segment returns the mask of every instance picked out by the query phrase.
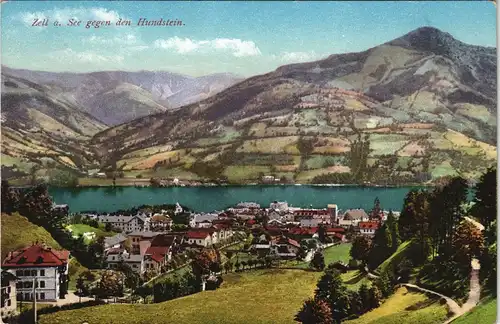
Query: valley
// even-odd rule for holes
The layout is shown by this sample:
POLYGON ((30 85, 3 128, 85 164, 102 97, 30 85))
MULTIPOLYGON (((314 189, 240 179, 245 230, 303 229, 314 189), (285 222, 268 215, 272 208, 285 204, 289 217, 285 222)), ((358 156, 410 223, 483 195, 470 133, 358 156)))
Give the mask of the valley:
MULTIPOLYGON (((102 72, 72 78, 74 84, 61 88, 66 76, 41 72, 15 71, 14 75, 22 75, 41 84, 10 76, 59 95, 58 100, 67 100, 68 94, 73 93, 75 110, 92 118, 78 136, 47 117, 37 118, 41 111, 26 98, 8 102, 26 107, 27 115, 41 124, 27 131, 23 123, 9 127, 11 115, 2 115, 7 140, 2 148, 2 169, 10 168, 12 178, 28 179, 33 166, 39 169, 64 168, 78 176, 80 185, 117 183, 149 185, 151 179, 177 179, 189 182, 220 182, 243 184, 264 182, 309 184, 314 183, 369 184, 386 185, 431 184, 446 176, 461 176, 472 181, 496 162, 496 54, 494 49, 464 44, 436 28, 423 27, 392 41, 359 53, 336 54, 319 61, 281 66, 274 71, 231 84, 215 81, 221 91, 203 98, 195 94, 198 88, 188 87, 175 93, 158 89, 156 80, 169 74, 102 72), (106 173, 107 179, 94 179, 89 174, 106 173), (56 165, 47 165, 44 161, 55 156, 56 165), (115 116, 126 116, 118 121, 115 116)), ((14 70, 3 68, 6 75, 14 70)))

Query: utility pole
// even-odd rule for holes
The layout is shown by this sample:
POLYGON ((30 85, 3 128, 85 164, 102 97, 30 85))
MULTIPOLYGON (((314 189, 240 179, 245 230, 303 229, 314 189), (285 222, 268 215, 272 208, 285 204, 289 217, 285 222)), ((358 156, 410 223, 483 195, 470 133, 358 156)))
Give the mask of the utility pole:
POLYGON ((33 323, 36 324, 37 322, 37 317, 36 296, 36 289, 37 281, 36 276, 33 280, 33 309, 34 319, 33 323))

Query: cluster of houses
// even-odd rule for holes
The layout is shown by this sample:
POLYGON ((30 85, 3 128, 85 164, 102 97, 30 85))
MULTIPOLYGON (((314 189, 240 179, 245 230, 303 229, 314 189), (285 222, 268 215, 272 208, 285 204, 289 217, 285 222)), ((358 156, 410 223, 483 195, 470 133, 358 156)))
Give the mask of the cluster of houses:
MULTIPOLYGON (((124 263, 137 273, 143 275, 149 271, 158 272, 176 255, 191 249, 200 249, 216 244, 223 245, 244 228, 252 232, 254 237, 250 249, 261 255, 275 255, 281 258, 296 258, 303 249, 299 241, 319 238, 321 230, 329 242, 345 242, 347 231, 371 237, 387 218, 388 212, 381 209, 378 198, 369 214, 362 209, 350 209, 340 213, 336 204, 329 204, 323 209, 293 207, 286 202, 273 201, 267 209, 254 202, 242 202, 231 208, 221 211, 209 213, 190 213, 189 225, 182 231, 172 231, 172 214, 184 213, 183 209, 178 203, 174 211, 153 213, 140 212, 134 215, 103 215, 87 214, 86 216, 120 229, 121 233, 105 239, 105 259, 107 269, 117 269, 124 263)), ((42 243, 37 242, 25 248, 9 252, 2 263, 2 314, 16 310, 16 300, 33 300, 33 285, 37 284, 36 297, 38 301, 55 301, 64 297, 68 283, 69 252, 64 250, 56 250, 42 243)), ((53 208, 67 214, 67 205, 58 205, 53 208)), ((394 212, 394 216, 398 217, 400 213, 394 212)))
POLYGON ((159 272, 176 254, 181 253, 189 249, 197 249, 211 246, 217 243, 226 243, 235 233, 232 228, 223 223, 220 223, 210 227, 191 228, 186 231, 180 232, 166 232, 136 231, 125 234, 121 233, 109 238, 105 239, 105 249, 107 268, 112 269, 117 269, 122 262, 130 266, 131 269, 141 275, 148 271, 159 272))

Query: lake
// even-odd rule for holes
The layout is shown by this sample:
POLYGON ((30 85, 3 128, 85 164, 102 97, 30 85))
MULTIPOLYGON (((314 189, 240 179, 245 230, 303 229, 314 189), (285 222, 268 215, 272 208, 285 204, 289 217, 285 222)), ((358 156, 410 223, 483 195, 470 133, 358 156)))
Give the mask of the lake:
POLYGON ((57 204, 68 204, 71 212, 92 211, 110 212, 142 205, 173 204, 177 202, 198 212, 207 212, 224 209, 243 201, 257 202, 262 206, 268 207, 273 200, 286 201, 292 206, 301 207, 326 208, 326 204, 337 204, 339 209, 362 208, 370 211, 377 196, 380 200, 381 206, 386 210, 401 210, 405 195, 412 189, 418 187, 399 187, 395 188, 379 187, 341 186, 316 186, 304 185, 300 186, 288 185, 279 185, 273 186, 258 185, 254 186, 228 186, 206 187, 170 187, 164 188, 142 187, 114 187, 56 188, 50 188, 49 192, 57 204))

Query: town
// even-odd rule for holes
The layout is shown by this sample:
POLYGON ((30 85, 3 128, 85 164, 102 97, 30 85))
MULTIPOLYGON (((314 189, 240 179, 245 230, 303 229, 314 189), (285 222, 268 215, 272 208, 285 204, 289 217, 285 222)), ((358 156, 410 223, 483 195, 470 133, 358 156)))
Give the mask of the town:
MULTIPOLYGON (((372 237, 391 213, 397 218, 399 212, 381 210, 380 202, 376 198, 373 210, 349 209, 342 213, 336 204, 329 204, 322 209, 293 207, 286 202, 274 201, 267 208, 254 202, 241 202, 225 210, 208 213, 194 212, 179 204, 158 206, 142 206, 131 210, 112 213, 85 212, 81 213, 69 213, 69 206, 52 204, 51 213, 62 217, 69 224, 86 224, 90 228, 103 228, 105 233, 117 233, 110 236, 98 236, 92 231, 72 235, 74 240, 88 243, 101 261, 94 264, 100 266, 71 277, 73 253, 65 249, 57 249, 42 241, 25 242, 27 246, 13 251, 3 251, 6 256, 2 263, 2 289, 7 292, 8 298, 2 299, 2 316, 16 314, 16 304, 24 302, 53 303, 61 305, 90 300, 97 295, 104 298, 119 297, 121 302, 132 302, 125 292, 131 293, 139 288, 181 268, 194 261, 192 256, 208 248, 225 251, 237 256, 237 261, 226 260, 223 270, 252 264, 250 260, 255 259, 254 264, 295 261, 310 262, 314 255, 326 247, 345 243, 357 235, 372 237), (128 289, 120 288, 120 292, 97 292, 96 283, 103 280, 103 271, 120 271, 137 279, 128 289), (70 293, 79 297, 65 301, 70 293), (95 273, 100 273, 102 278, 96 279, 95 273), (70 285, 77 290, 69 292, 70 285)), ((216 269, 202 280, 200 290, 206 289, 210 276, 220 276, 222 269, 216 269)), ((71 233, 75 226, 69 225, 66 230, 71 233)))
MULTIPOLYGON (((8 323, 36 323, 39 315, 45 324, 61 316, 59 312, 85 308, 89 317, 94 306, 104 307, 108 304, 157 304, 173 300, 184 303, 184 296, 200 294, 202 299, 214 295, 203 293, 214 289, 219 299, 228 294, 237 298, 248 289, 257 297, 267 300, 276 289, 283 290, 282 300, 293 294, 299 297, 282 316, 288 316, 304 302, 294 319, 303 323, 332 323, 332 316, 338 321, 359 317, 408 294, 426 299, 428 294, 446 301, 438 305, 436 300, 428 299, 439 311, 434 317, 445 320, 460 317, 479 303, 480 292, 486 294, 496 285, 495 250, 495 218, 496 200, 491 199, 496 188, 489 183, 496 178, 496 169, 489 169, 478 182, 473 202, 468 197, 469 184, 461 177, 450 178, 431 190, 413 189, 406 194, 400 211, 385 210, 377 197, 369 209, 354 208, 343 210, 333 201, 323 207, 293 206, 285 201, 273 201, 266 206, 253 202, 240 202, 223 210, 208 213, 195 211, 180 204, 144 205, 108 213, 92 212, 71 212, 70 206, 54 203, 44 183, 28 189, 12 188, 7 181, 2 181, 2 319, 8 323), (303 301, 303 297, 310 296, 312 285, 316 284, 315 297, 303 301), (311 316, 324 316, 325 321, 310 320, 311 316)), ((103 322, 108 317, 102 313, 91 313, 103 322)))

